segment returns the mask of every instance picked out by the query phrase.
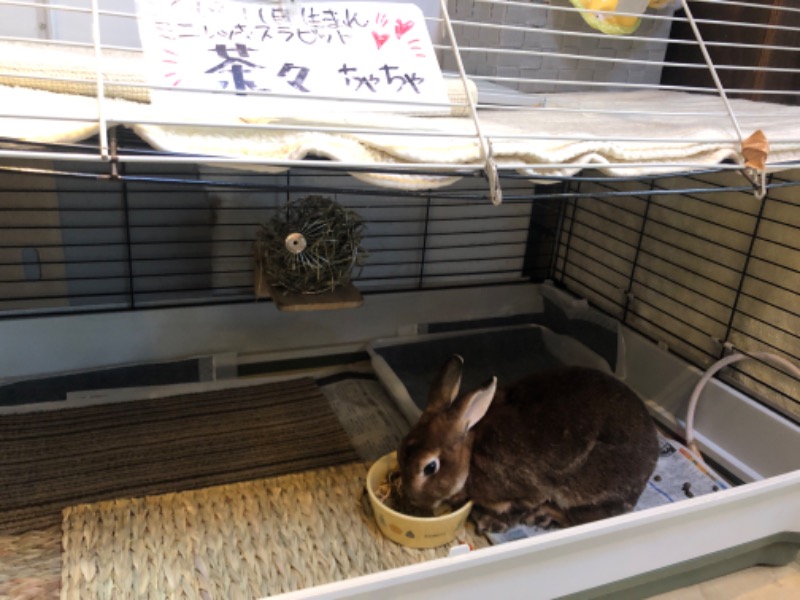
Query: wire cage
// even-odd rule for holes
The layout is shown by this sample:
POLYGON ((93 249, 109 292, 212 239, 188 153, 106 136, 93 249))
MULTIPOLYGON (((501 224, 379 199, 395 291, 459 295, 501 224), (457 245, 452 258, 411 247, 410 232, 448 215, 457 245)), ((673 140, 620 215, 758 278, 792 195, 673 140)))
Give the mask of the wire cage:
MULTIPOLYGON (((253 244, 258 226, 291 198, 323 194, 358 212, 365 222, 364 246, 370 257, 353 281, 365 293, 553 280, 698 365, 706 366, 734 348, 746 351, 768 349, 800 361, 798 168, 800 164, 800 49, 792 41, 800 29, 800 10, 784 1, 654 1, 629 13, 592 9, 588 2, 484 0, 417 3, 443 78, 439 100, 417 100, 413 95, 348 97, 255 85, 260 36, 333 44, 320 15, 345 10, 338 5, 244 1, 230 4, 259 22, 224 18, 213 32, 209 20, 226 14, 225 3, 171 3, 194 10, 208 49, 228 79, 214 88, 179 85, 154 67, 136 23, 153 2, 83 0, 43 2, 0 1, 0 138, 0 318, 253 301, 253 244)), ((756 363, 730 369, 736 383, 796 420, 799 415, 796 381, 769 366, 756 363)), ((399 40, 401 34, 364 6, 349 15, 378 41, 382 26, 399 40)), ((167 39, 187 23, 167 11, 154 18, 168 29, 167 39)), ((386 81, 361 78, 361 91, 395 82, 386 70, 386 81)), ((359 86, 350 71, 339 73, 341 89, 359 86)))

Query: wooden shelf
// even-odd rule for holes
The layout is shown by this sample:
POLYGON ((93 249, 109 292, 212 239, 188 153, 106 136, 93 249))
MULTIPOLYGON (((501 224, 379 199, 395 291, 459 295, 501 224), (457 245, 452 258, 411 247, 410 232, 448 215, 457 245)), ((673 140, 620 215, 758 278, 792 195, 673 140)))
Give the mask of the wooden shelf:
POLYGON ((350 283, 338 287, 332 291, 315 294, 294 293, 272 286, 264 279, 263 272, 258 261, 256 261, 255 270, 255 294, 258 299, 271 298, 278 309, 282 311, 291 312, 329 310, 356 308, 363 304, 363 297, 354 285, 350 283))

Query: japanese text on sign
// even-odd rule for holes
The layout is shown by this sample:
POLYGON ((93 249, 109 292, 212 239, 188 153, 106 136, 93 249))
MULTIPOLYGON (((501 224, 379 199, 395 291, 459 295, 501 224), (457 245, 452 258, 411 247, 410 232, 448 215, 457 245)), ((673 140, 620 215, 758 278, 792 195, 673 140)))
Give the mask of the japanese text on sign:
POLYGON ((240 95, 256 92, 289 95, 334 97, 355 100, 385 100, 408 102, 445 103, 448 98, 421 9, 411 4, 357 2, 303 3, 288 9, 279 4, 256 3, 230 0, 203 1, 193 0, 140 0, 140 33, 155 85, 178 89, 225 90, 240 95))

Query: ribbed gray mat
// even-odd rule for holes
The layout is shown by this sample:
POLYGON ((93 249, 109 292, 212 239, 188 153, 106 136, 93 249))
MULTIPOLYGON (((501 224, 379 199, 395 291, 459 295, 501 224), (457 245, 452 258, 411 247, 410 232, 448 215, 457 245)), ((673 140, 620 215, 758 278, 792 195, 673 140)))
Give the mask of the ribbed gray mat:
POLYGON ((62 509, 68 506, 108 499, 174 492, 307 470, 354 461, 359 459, 324 395, 310 378, 291 381, 63 410, 0 416, 0 533, 13 533, 60 524, 62 509))

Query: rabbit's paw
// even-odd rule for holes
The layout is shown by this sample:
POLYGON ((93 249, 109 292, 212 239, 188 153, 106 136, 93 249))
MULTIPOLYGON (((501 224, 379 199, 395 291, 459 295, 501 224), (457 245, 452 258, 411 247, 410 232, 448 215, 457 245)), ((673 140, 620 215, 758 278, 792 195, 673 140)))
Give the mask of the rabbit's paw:
POLYGON ((518 523, 518 516, 507 513, 497 513, 476 505, 472 510, 472 517, 475 523, 477 533, 481 534, 488 533, 502 533, 518 523))
POLYGON ((555 505, 548 503, 544 503, 528 511, 520 518, 520 522, 529 527, 537 526, 543 529, 556 528, 562 528, 570 525, 570 520, 564 512, 555 505))

